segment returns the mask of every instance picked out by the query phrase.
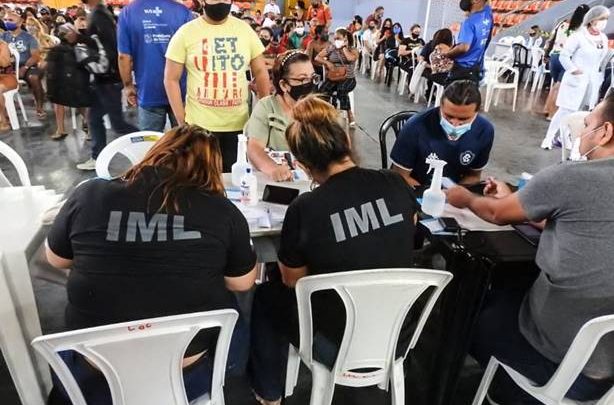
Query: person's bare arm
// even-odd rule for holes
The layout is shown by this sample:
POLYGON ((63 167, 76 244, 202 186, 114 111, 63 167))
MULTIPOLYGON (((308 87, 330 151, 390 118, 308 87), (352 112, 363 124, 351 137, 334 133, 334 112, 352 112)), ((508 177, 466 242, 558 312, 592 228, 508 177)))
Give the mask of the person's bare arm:
POLYGON ((132 106, 135 106, 137 103, 137 95, 135 86, 134 86, 132 74, 133 63, 131 55, 122 53, 118 53, 118 61, 119 71, 128 103, 132 106))
POLYGON ((451 50, 443 54, 446 58, 454 59, 459 56, 464 54, 469 51, 471 45, 463 43, 460 43, 452 48, 451 50))
POLYGON ((421 184, 411 176, 411 173, 410 169, 409 171, 398 166, 396 164, 392 164, 391 170, 401 175, 403 178, 410 186, 415 187, 420 186, 421 184))
POLYGON ((270 81, 269 76, 268 69, 266 65, 264 56, 260 55, 252 60, 250 63, 250 67, 253 75, 255 79, 258 98, 262 98, 270 95, 270 81))
POLYGON ((521 204, 517 192, 502 198, 485 197, 474 194, 462 186, 458 186, 446 191, 448 203, 458 208, 468 208, 478 216, 486 221, 496 224, 501 225, 520 223, 528 221, 528 217, 521 204))
POLYGON ((289 267, 284 265, 283 263, 279 262, 279 266, 283 282, 286 286, 290 288, 294 288, 299 280, 304 277, 308 275, 308 270, 306 266, 295 268, 289 267))
POLYGON ((255 266, 250 272, 242 276, 236 277, 224 277, 225 285, 227 289, 231 291, 238 292, 247 291, 251 289, 255 282, 257 275, 257 266, 255 266))
POLYGON ((31 57, 26 61, 25 66, 28 67, 37 66, 41 58, 40 50, 38 49, 35 49, 31 50, 31 57))
POLYGON ((259 140, 255 138, 248 138, 247 154, 250 162, 254 165, 256 169, 266 174, 270 178, 275 181, 287 181, 292 179, 292 173, 287 164, 279 165, 273 160, 270 157, 265 150, 265 145, 259 140))
POLYGON ((471 170, 471 172, 460 180, 459 184, 464 185, 473 185, 478 184, 481 180, 481 178, 482 170, 471 170))
POLYGON ((50 265, 58 269, 68 269, 72 267, 73 261, 72 259, 67 259, 60 256, 56 254, 50 249, 48 245, 46 245, 46 258, 50 265))
POLYGON ((410 55, 412 51, 410 50, 409 49, 407 45, 400 45, 398 51, 398 55, 401 56, 406 56, 410 55))
POLYGON ((185 122, 185 110, 181 92, 180 80, 184 70, 184 65, 173 61, 167 58, 166 63, 164 77, 164 85, 167 95, 170 104, 174 115, 179 125, 183 125, 185 122))
POLYGON ((326 68, 330 69, 334 68, 334 65, 329 61, 328 60, 328 50, 329 49, 325 48, 316 56, 315 61, 323 66, 328 67, 326 68))
POLYGON ((0 42, 0 67, 7 67, 11 65, 11 56, 10 51, 8 45, 4 41, 0 42))

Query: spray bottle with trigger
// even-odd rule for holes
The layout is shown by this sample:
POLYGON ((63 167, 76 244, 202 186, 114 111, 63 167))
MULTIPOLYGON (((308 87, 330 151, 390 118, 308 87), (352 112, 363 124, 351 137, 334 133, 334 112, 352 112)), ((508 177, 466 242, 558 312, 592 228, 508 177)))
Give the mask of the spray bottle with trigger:
POLYGON ((430 166, 427 174, 434 170, 432 181, 429 189, 424 192, 422 206, 422 211, 427 214, 436 217, 441 216, 444 210, 446 198, 444 193, 441 188, 442 184, 443 169, 447 162, 439 160, 437 156, 430 155, 426 160, 426 163, 430 166))

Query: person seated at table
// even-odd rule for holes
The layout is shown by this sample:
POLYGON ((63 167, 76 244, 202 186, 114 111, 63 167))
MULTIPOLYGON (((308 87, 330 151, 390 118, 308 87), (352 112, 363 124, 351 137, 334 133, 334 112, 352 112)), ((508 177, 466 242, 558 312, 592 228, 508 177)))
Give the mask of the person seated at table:
MULTIPOLYGON (((249 373, 254 391, 262 404, 279 404, 283 390, 285 371, 284 357, 288 350, 288 340, 298 347, 298 325, 296 297, 293 289, 299 279, 304 276, 364 269, 412 267, 416 204, 413 192, 398 174, 385 170, 371 170, 358 167, 353 160, 349 136, 338 122, 338 114, 330 104, 313 95, 300 100, 293 109, 294 122, 288 127, 286 134, 289 146, 298 163, 319 187, 298 197, 289 207, 284 221, 278 257, 282 280, 274 280, 257 287, 252 310, 251 352, 249 373)), ((319 360, 331 367, 343 335, 345 310, 336 293, 325 293, 314 300, 314 326, 320 342, 333 353, 319 360)), ((316 358, 323 354, 316 343, 316 358)))
POLYGON ((247 152, 249 160, 257 170, 261 171, 275 181, 287 181, 292 180, 292 173, 290 167, 285 163, 279 165, 269 156, 268 151, 274 151, 281 152, 290 150, 285 135, 286 128, 292 121, 291 114, 292 108, 298 100, 316 90, 319 79, 315 74, 309 56, 301 51, 294 50, 286 52, 278 57, 273 68, 273 82, 276 94, 260 99, 246 124, 245 132, 249 139, 247 152))
MULTIPOLYGON (((541 271, 528 293, 513 291, 499 292, 489 296, 480 316, 473 341, 471 353, 484 367, 493 355, 539 385, 545 384, 551 377, 568 350, 575 336, 585 323, 597 317, 614 314, 614 277, 612 277, 614 221, 612 206, 614 194, 614 96, 612 93, 585 118, 585 127, 574 144, 585 162, 571 162, 552 166, 538 173, 520 190, 514 193, 502 182, 489 181, 483 197, 473 194, 461 187, 452 188, 447 195, 449 203, 460 208, 468 208, 486 221, 498 224, 509 224, 545 221, 545 227, 540 239, 536 262, 541 271)), ((567 397, 576 401, 587 401, 599 399, 614 383, 614 333, 603 337, 580 374, 567 393, 567 397)), ((499 403, 513 403, 527 395, 502 373, 496 376, 490 398, 499 403)))
POLYGON ((35 100, 37 115, 39 119, 44 119, 47 115, 44 109, 44 91, 41 80, 42 73, 38 67, 41 56, 38 41, 30 34, 22 29, 23 21, 22 17, 18 14, 14 12, 7 12, 3 20, 8 31, 1 34, 0 38, 16 49, 20 56, 19 65, 14 68, 19 70, 19 77, 27 82, 32 90, 35 100))
POLYGON ((472 81, 464 80, 452 83, 445 89, 440 107, 431 108, 412 117, 403 127, 391 151, 392 169, 401 174, 411 186, 428 185, 431 179, 428 173, 429 165, 425 162, 428 157, 434 156, 447 162, 444 168, 444 175, 457 183, 469 185, 479 183, 483 168, 487 165, 494 138, 494 127, 487 119, 478 114, 481 103, 481 95, 479 89, 472 81))
MULTIPOLYGON (((68 301, 65 321, 70 330, 148 318, 228 308, 238 308, 233 292, 249 290, 254 283, 256 256, 252 250, 247 222, 239 210, 226 198, 222 181, 222 161, 217 138, 198 126, 183 125, 170 130, 152 147, 143 160, 120 177, 111 180, 93 179, 77 187, 60 211, 49 233, 47 241, 47 257, 51 265, 60 268, 72 268, 67 285, 68 301)), ((185 384, 189 401, 209 391, 211 378, 211 351, 215 342, 210 332, 198 334, 187 349, 183 360, 185 384)), ((86 402, 91 403, 112 403, 104 375, 71 352, 62 355, 82 387, 86 387, 86 402)), ((228 367, 232 368, 240 366, 241 357, 246 355, 245 327, 240 319, 231 344, 228 367)), ((51 397, 59 404, 71 403, 57 381, 51 397)))

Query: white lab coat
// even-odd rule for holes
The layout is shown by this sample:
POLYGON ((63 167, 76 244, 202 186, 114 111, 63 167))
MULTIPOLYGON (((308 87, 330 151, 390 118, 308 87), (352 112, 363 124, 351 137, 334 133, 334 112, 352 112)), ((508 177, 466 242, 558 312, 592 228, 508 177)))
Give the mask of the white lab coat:
POLYGON ((601 33, 602 49, 598 49, 594 42, 590 39, 590 35, 586 27, 582 27, 568 38, 560 54, 560 61, 565 70, 556 102, 556 106, 573 111, 577 111, 587 104, 590 110, 595 106, 598 100, 599 90, 604 78, 604 73, 599 71, 602 60, 606 57, 608 50, 608 40, 605 34, 601 33), (571 74, 579 68, 583 73, 578 75, 571 74))

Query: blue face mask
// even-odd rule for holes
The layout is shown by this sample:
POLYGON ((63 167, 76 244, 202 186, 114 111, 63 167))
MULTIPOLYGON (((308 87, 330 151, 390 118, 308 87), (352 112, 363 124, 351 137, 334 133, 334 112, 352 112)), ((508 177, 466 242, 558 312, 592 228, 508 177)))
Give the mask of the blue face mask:
POLYGON ((397 35, 401 32, 401 28, 397 26, 393 28, 393 33, 397 35))
POLYGON ((470 131, 472 126, 472 122, 464 124, 459 126, 455 126, 452 124, 442 116, 440 120, 440 124, 442 128, 446 134, 449 140, 456 141, 460 139, 463 135, 470 131))
POLYGON ((4 21, 5 26, 8 31, 15 31, 18 27, 16 23, 9 21, 4 21))

